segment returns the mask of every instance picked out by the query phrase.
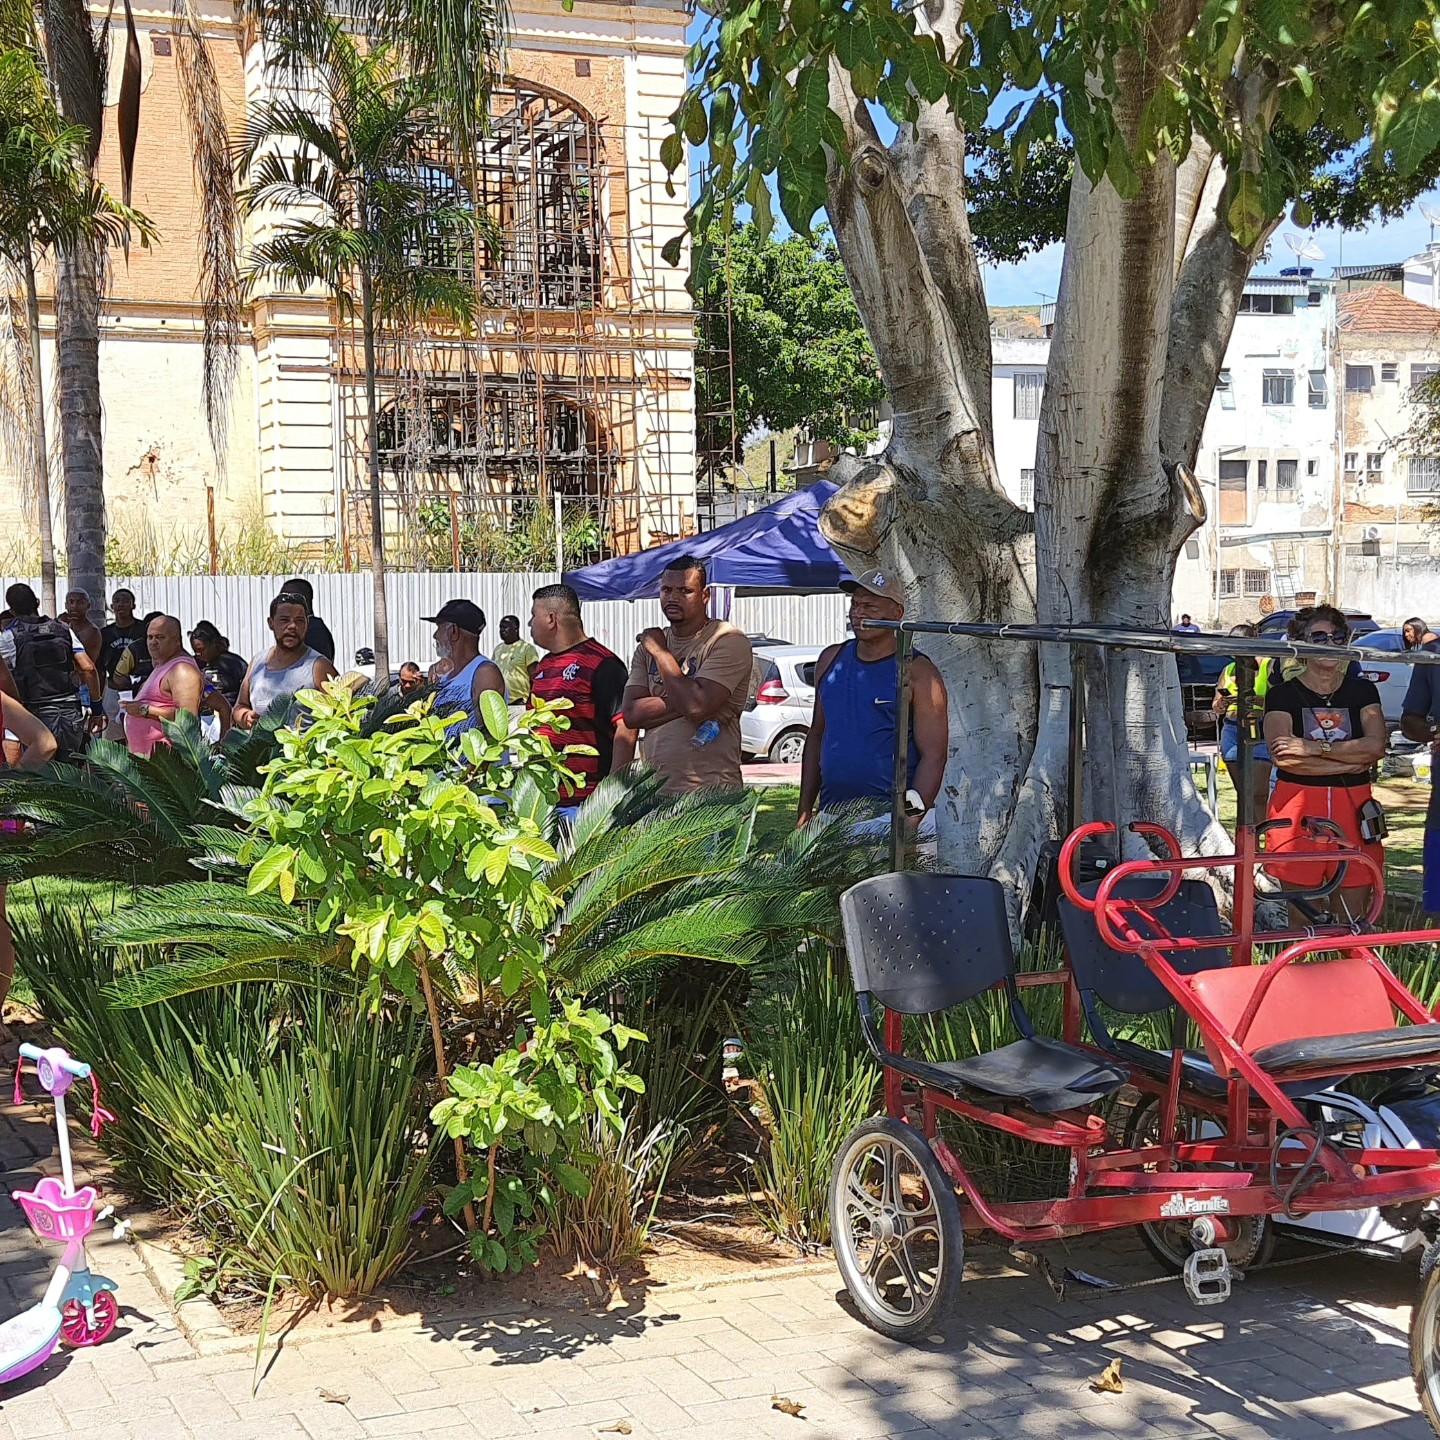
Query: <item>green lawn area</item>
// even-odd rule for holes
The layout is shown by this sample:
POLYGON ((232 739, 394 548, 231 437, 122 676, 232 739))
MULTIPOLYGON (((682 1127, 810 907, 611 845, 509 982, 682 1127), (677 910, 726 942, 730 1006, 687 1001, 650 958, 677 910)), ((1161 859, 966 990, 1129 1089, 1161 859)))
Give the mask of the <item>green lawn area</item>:
MULTIPOLYGON (((6 895, 6 913, 11 922, 23 924, 33 921, 40 906, 62 909, 74 909, 87 905, 101 914, 108 914, 118 905, 126 903, 130 892, 128 888, 105 882, 52 878, 45 878, 10 886, 6 895)), ((33 989, 22 967, 18 966, 10 997, 17 1003, 34 1009, 35 1002, 33 989)))
MULTIPOLYGON (((1408 781, 1386 781, 1376 787, 1377 797, 1385 807, 1389 831, 1386 846, 1388 890, 1395 897, 1419 902, 1421 890, 1423 829, 1429 788, 1423 783, 1408 781)), ((759 818, 762 835, 768 842, 775 843, 793 826, 798 797, 798 787, 781 785, 762 789, 759 818)), ((1219 819, 1232 834, 1235 820, 1235 793, 1223 766, 1219 767, 1218 789, 1219 819)), ((1197 775, 1197 781, 1203 793, 1203 780, 1197 775)))

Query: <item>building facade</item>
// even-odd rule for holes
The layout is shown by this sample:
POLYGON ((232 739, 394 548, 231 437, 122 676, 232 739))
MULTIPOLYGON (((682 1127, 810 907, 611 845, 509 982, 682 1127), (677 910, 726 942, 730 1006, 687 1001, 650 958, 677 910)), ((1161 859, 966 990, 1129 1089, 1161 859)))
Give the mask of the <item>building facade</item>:
MULTIPOLYGON (((684 88, 687 9, 665 0, 518 0, 512 5, 508 72, 492 103, 492 123, 474 170, 474 203, 496 237, 462 274, 477 290, 481 314, 471 337, 423 332, 387 335, 379 356, 384 524, 395 563, 470 569, 491 539, 527 529, 585 535, 588 548, 624 551, 694 530, 693 321, 684 268, 665 264, 661 246, 684 229, 686 185, 669 186, 659 151, 684 88)), ((100 344, 107 507, 118 558, 143 571, 168 557, 200 563, 261 533, 331 562, 366 560, 370 524, 359 334, 325 296, 268 286, 251 295, 240 340, 223 454, 214 454, 204 411, 200 217, 170 8, 151 3, 134 6, 142 53, 142 102, 133 202, 158 225, 160 244, 114 256, 100 344)), ((203 0, 206 33, 232 136, 276 82, 256 41, 238 26, 229 0, 203 0)), ((0 451, 0 515, 12 534, 34 534, 14 465, 0 451)), ((454 196, 460 166, 438 132, 432 160, 438 196, 454 196)), ((53 313, 42 316, 47 372, 53 375, 53 313)), ((247 241, 277 220, 251 221, 247 241)))

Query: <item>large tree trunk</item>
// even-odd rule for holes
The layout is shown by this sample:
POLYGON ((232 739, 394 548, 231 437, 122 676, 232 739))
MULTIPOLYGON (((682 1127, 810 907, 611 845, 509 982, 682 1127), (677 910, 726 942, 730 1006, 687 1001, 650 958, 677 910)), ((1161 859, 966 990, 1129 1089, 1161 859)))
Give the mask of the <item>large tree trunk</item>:
MULTIPOLYGON (((103 445, 99 374, 99 326, 103 254, 87 244, 58 255, 56 309, 60 383, 59 404, 68 577, 70 585, 85 589, 97 603, 103 603, 105 588, 105 520, 103 486, 103 445)), ((104 109, 106 42, 85 0, 44 0, 41 6, 49 71, 64 119, 88 132, 88 161, 93 168, 100 150, 104 109)))
POLYGON ((56 573, 50 481, 50 461, 46 431, 39 301, 33 257, 27 248, 24 257, 29 348, 33 474, 40 552, 41 602, 44 613, 53 617, 57 612, 56 573))
POLYGON ((100 256, 94 246, 82 245, 60 254, 57 269, 57 346, 59 353, 60 411, 68 581, 71 586, 86 590, 96 603, 103 603, 105 592, 105 553, 106 533, 103 482, 102 416, 99 379, 100 256))
MULTIPOLYGON (((921 118, 886 148, 836 71, 831 94, 846 123, 850 163, 832 168, 828 211, 856 298, 884 372, 895 411, 894 432, 884 456, 836 465, 843 487, 823 517, 824 532, 852 564, 889 568, 906 583, 911 617, 969 621, 1097 623, 1168 630, 1176 554, 1205 514, 1203 498, 1188 476, 1253 252, 1237 246, 1225 225, 1223 170, 1203 146, 1195 146, 1179 174, 1167 155, 1146 170, 1133 199, 1077 173, 1040 429, 1034 517, 1012 505, 996 484, 989 399, 988 318, 964 206, 964 136, 944 107, 922 107, 921 118)), ((1023 897, 1041 841, 1057 829, 1067 782, 1071 663, 1067 648, 942 641, 928 647, 950 689, 951 756, 939 808, 942 859, 948 866, 995 873, 1023 897)), ((1191 778, 1174 661, 1169 655, 1091 651, 1081 658, 1087 697, 1084 804, 1089 817, 1164 820, 1191 850, 1216 851, 1229 843, 1201 803, 1191 778)), ((1151 30, 1151 54, 1125 57, 1117 124, 1132 140, 1170 52, 1193 23, 1196 0, 1185 0, 1151 30)), ((949 42, 949 3, 927 6, 937 32, 949 42)))
MULTIPOLYGON (((895 416, 889 447, 877 461, 841 460, 835 476, 843 485, 821 521, 828 539, 856 566, 875 565, 904 582, 910 617, 989 622, 1034 616, 1032 518, 1007 498, 997 482, 990 431, 990 356, 988 315, 964 206, 964 134, 945 107, 925 106, 919 124, 888 148, 881 143, 864 107, 847 94, 838 66, 833 73, 833 91, 846 116, 852 160, 831 170, 829 213, 847 273, 885 376, 895 416)), ((1016 645, 948 641, 922 647, 939 667, 949 691, 952 739, 950 762, 938 801, 942 863, 958 869, 981 872, 995 864, 1008 832, 1030 751, 1037 698, 1035 657, 1016 645)))

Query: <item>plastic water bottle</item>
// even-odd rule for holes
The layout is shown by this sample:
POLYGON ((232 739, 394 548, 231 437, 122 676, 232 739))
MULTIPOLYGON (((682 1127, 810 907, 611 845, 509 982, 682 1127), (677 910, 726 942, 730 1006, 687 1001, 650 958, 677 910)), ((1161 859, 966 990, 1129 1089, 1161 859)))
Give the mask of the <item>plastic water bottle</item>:
POLYGON ((692 744, 694 748, 703 748, 714 742, 719 736, 721 732, 721 727, 717 720, 709 719, 697 728, 692 744))

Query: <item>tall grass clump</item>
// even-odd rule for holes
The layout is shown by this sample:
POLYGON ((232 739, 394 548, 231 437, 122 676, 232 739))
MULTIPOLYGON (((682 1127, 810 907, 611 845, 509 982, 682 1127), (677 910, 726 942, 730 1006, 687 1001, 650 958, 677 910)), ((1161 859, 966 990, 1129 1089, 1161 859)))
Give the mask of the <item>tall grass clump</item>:
POLYGON ((780 1238, 806 1249, 829 1243, 829 1184, 835 1158, 852 1129, 874 1113, 881 1071, 864 1046, 852 984, 839 968, 843 962, 829 946, 818 941, 806 946, 773 978, 767 993, 754 1008, 755 1022, 747 1038, 747 1051, 757 1085, 764 1145, 756 1167, 756 1182, 763 1195, 758 1208, 763 1223, 780 1238))
POLYGON ((100 1139, 127 1185, 165 1205, 207 1243, 226 1285, 262 1294, 276 1286, 309 1296, 369 1294, 401 1265, 409 1249, 408 1225, 428 1182, 430 1152, 419 1066, 428 1053, 423 1026, 409 1015, 373 1017, 355 1002, 301 983, 261 983, 197 992, 142 1007, 119 1005, 112 987, 153 956, 118 951, 94 938, 96 916, 82 909, 41 909, 14 926, 18 951, 42 1009, 67 1049, 95 1065, 115 1120, 100 1139))

